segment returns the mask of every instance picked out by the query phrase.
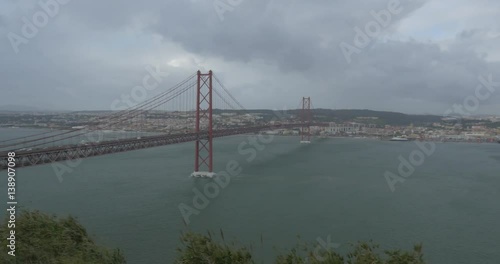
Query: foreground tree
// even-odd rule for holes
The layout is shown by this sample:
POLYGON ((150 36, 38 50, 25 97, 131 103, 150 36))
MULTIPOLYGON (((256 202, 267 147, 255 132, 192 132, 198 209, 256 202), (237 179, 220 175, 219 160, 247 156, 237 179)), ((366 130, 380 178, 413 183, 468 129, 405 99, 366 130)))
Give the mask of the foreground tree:
POLYGON ((118 249, 112 250, 97 246, 88 235, 84 227, 77 222, 74 217, 59 218, 36 211, 24 211, 19 214, 16 220, 15 227, 16 246, 15 251, 15 257, 8 255, 6 238, 10 236, 7 224, 8 218, 0 225, 0 237, 4 238, 1 243, 0 263, 4 263, 8 264, 12 263, 35 264, 41 263, 48 264, 82 264, 86 263, 105 264, 119 264, 126 263, 123 255, 118 249))
MULTIPOLYGON (((16 239, 15 257, 8 255, 7 251, 8 240, 2 240, 1 245, 4 249, 0 253, 0 263, 47 264, 122 264, 127 262, 119 250, 110 250, 97 246, 88 235, 84 227, 79 224, 73 217, 59 218, 36 211, 31 212, 25 211, 20 214, 15 223, 16 239)), ((416 246, 412 251, 390 250, 379 250, 378 246, 372 243, 360 242, 352 246, 350 253, 342 255, 332 250, 318 250, 318 247, 311 247, 306 243, 300 244, 278 255, 274 262, 278 264, 382 264, 424 264, 421 244, 416 246)), ((190 232, 185 233, 180 237, 181 242, 176 263, 181 264, 241 264, 256 263, 251 254, 251 250, 233 243, 229 244, 225 242, 224 235, 221 229, 220 235, 222 243, 214 240, 212 234, 203 235, 190 232)), ((10 236, 8 226, 8 218, 0 225, 0 236, 5 238, 10 236)))
MULTIPOLYGON (((182 247, 178 248, 179 256, 176 263, 183 264, 203 264, 207 263, 222 264, 240 264, 253 263, 251 254, 245 247, 237 247, 234 245, 230 246, 225 243, 216 243, 209 232, 207 236, 189 232, 188 232, 181 235, 181 241, 182 247)), ((222 230, 221 233, 222 241, 224 241, 224 236, 222 230)))
MULTIPOLYGON (((315 248, 311 248, 308 244, 300 244, 289 250, 278 255, 275 261, 276 264, 372 264, 424 264, 422 249, 422 245, 416 245, 412 251, 392 250, 379 250, 378 245, 371 243, 360 242, 353 245, 351 251, 344 256, 332 250, 327 250, 319 251, 315 248)), ((224 237, 221 230, 222 243, 217 242, 213 239, 211 234, 204 235, 188 232, 181 235, 182 247, 177 250, 179 254, 176 263, 181 264, 204 264, 209 263, 224 264, 239 263, 243 264, 256 263, 248 249, 244 247, 237 246, 233 243, 230 245, 224 241, 224 237)))
POLYGON ((412 251, 392 250, 379 250, 379 245, 369 242, 358 242, 357 244, 353 244, 350 252, 343 256, 333 250, 323 251, 317 251, 316 248, 311 250, 307 244, 297 246, 285 253, 278 256, 275 264, 344 264, 424 264, 422 249, 422 245, 415 245, 412 251))

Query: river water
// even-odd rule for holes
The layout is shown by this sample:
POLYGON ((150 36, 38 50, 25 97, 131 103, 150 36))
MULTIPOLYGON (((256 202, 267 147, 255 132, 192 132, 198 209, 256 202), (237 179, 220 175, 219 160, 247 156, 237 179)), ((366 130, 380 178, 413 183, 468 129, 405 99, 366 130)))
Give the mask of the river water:
MULTIPOLYGON (((319 139, 310 144, 298 144, 299 137, 274 137, 270 143, 259 145, 254 159, 249 162, 250 154, 241 155, 238 146, 248 141, 248 136, 237 136, 215 140, 215 170, 224 170, 229 161, 235 160, 242 169, 214 198, 208 199, 208 205, 189 217, 189 226, 184 224, 179 204, 193 207, 194 188, 203 191, 205 186, 214 180, 189 178, 194 162, 194 142, 85 159, 79 163, 62 163, 57 166, 47 165, 18 169, 18 203, 24 207, 62 215, 70 214, 76 216, 98 243, 123 250, 129 263, 172 263, 181 231, 189 229, 200 232, 212 231, 217 234, 223 229, 226 240, 235 240, 245 245, 252 245, 255 258, 260 262, 269 263, 280 249, 292 246, 297 242, 297 234, 304 241, 315 242, 319 238, 340 244, 340 251, 348 250, 348 244, 360 240, 374 240, 384 248, 399 248, 410 249, 414 243, 423 242, 425 257, 428 263, 498 263, 500 256, 500 144, 436 143, 436 150, 403 182, 397 184, 393 193, 384 177, 386 170, 398 175, 399 156, 408 159, 411 152, 419 149, 413 142, 393 142, 365 139, 319 139)), ((40 132, 35 130, 2 128, 0 132, 0 140, 40 132)), ((243 149, 250 153, 250 144, 243 149)))

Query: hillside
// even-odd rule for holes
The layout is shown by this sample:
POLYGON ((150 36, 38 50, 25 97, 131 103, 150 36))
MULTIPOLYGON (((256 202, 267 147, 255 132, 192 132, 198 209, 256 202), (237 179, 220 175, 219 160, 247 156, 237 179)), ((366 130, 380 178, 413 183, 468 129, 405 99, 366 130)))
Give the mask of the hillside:
MULTIPOLYGON (((338 122, 340 123, 349 121, 353 121, 361 123, 368 123, 380 125, 387 125, 404 126, 412 124, 417 125, 424 125, 436 122, 440 122, 442 117, 434 115, 412 115, 394 112, 390 112, 369 110, 344 110, 322 109, 312 109, 311 111, 316 121, 323 122, 338 122)), ((242 110, 238 111, 214 110, 214 113, 232 112, 245 113, 259 113, 264 115, 265 119, 269 119, 276 118, 273 110, 263 109, 256 110, 242 110)), ((278 111, 277 113, 284 118, 292 118, 300 115, 301 110, 295 109, 294 110, 278 111)))

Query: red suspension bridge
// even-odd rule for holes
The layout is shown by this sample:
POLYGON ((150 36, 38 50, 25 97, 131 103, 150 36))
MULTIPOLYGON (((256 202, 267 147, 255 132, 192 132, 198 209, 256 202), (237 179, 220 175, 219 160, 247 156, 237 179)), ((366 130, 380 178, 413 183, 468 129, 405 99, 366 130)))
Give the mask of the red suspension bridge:
POLYGON ((304 97, 298 109, 300 120, 294 120, 295 115, 278 117, 269 120, 233 120, 227 110, 244 114, 250 119, 253 115, 241 105, 211 70, 206 74, 199 71, 168 90, 130 108, 103 116, 95 117, 85 125, 68 130, 47 131, 38 134, 0 141, 0 171, 9 167, 9 152, 15 152, 16 167, 23 167, 91 157, 186 142, 195 141, 195 159, 193 176, 202 177, 214 175, 213 160, 213 138, 281 129, 300 129, 301 143, 310 143, 311 135, 310 128, 313 124, 310 97, 304 97), (107 133, 115 136, 106 138, 107 133), (229 118, 221 118, 225 113, 229 118))

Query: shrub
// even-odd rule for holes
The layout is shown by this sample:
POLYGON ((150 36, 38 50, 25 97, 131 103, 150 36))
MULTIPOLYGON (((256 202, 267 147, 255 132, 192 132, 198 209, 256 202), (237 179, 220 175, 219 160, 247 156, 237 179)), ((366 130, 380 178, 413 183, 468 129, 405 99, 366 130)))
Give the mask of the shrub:
MULTIPOLYGON (((12 263, 35 264, 41 263, 46 264, 81 264, 87 263, 104 264, 119 264, 126 263, 123 255, 118 249, 112 250, 97 246, 88 235, 84 227, 73 217, 59 218, 36 211, 22 211, 16 219, 15 228, 16 242, 15 257, 8 255, 6 248, 8 241, 2 238, 2 250, 0 254, 0 263, 4 263, 8 264, 12 263)), ((8 229, 7 225, 8 217, 4 222, 0 224, 0 237, 5 238, 9 236, 10 229, 8 229)))

